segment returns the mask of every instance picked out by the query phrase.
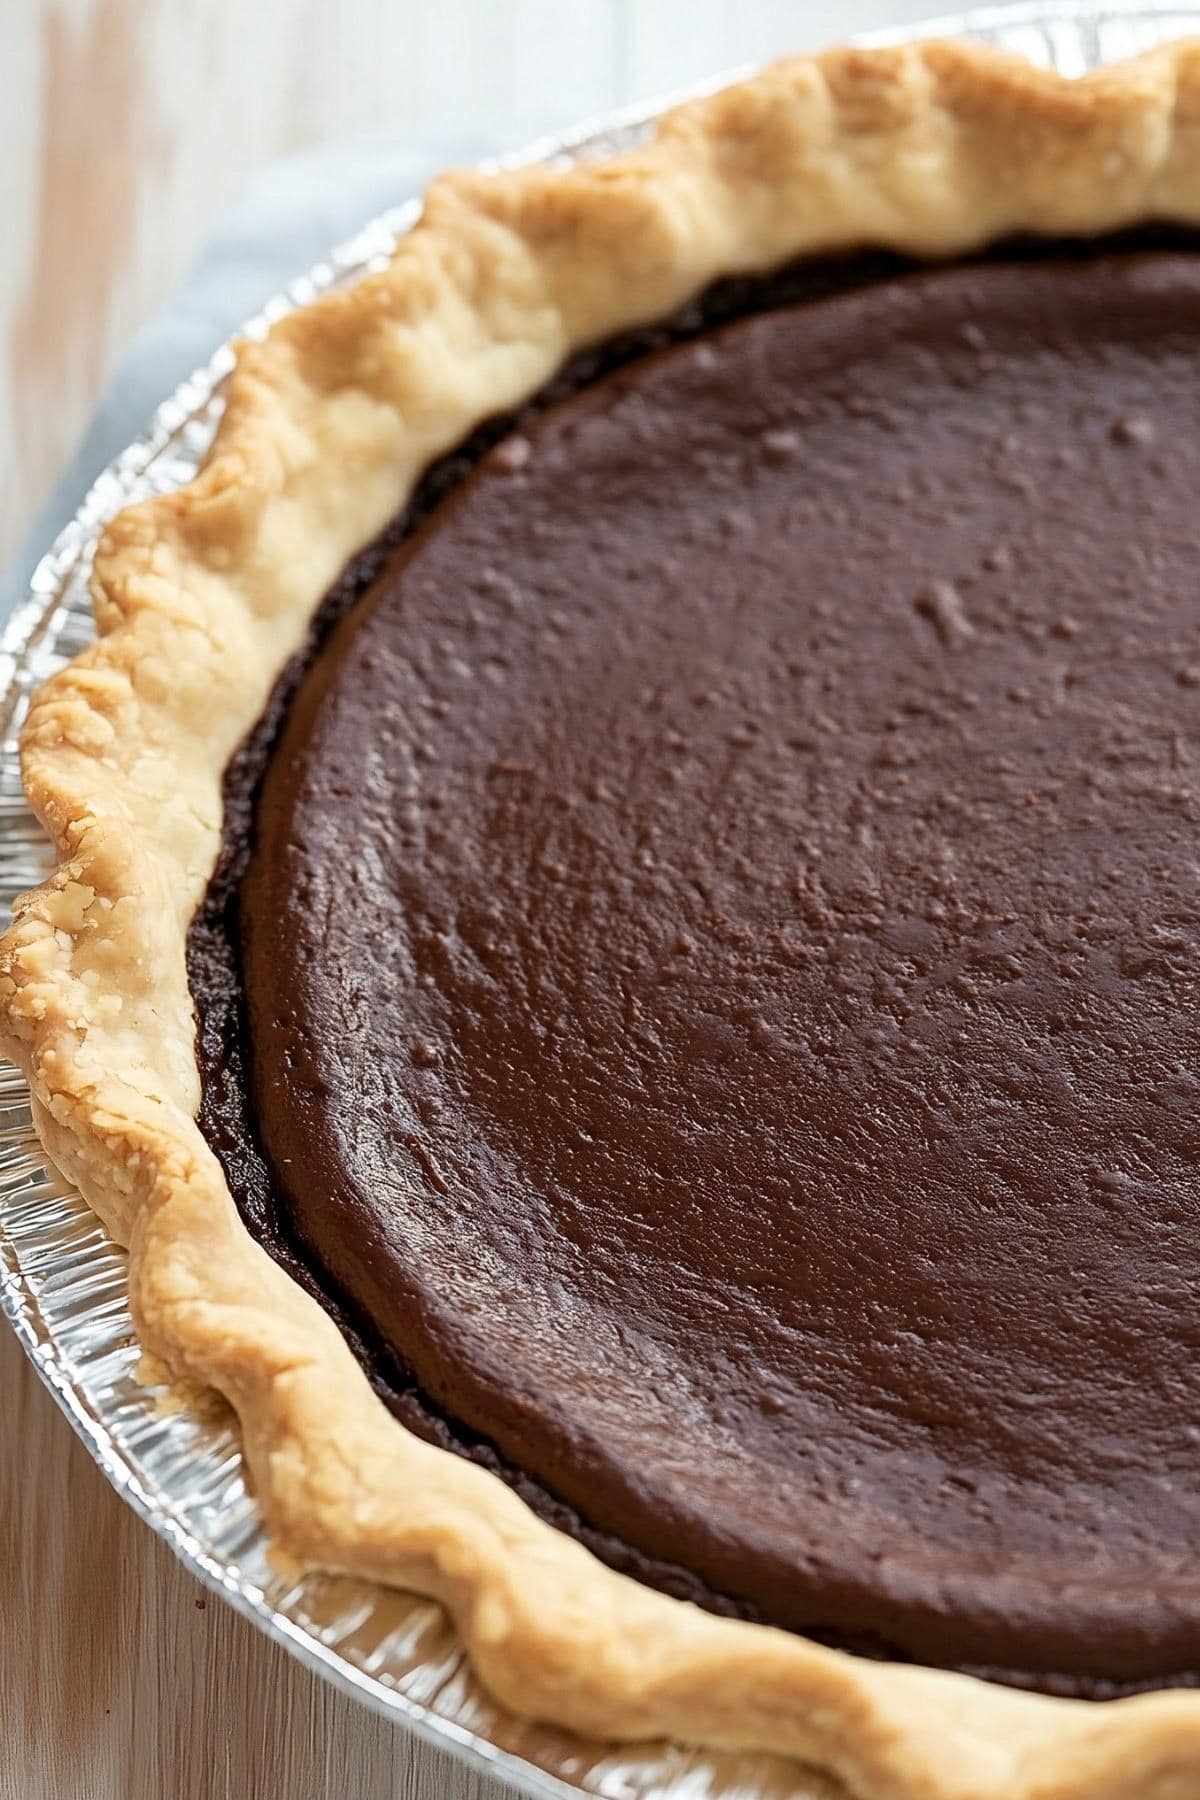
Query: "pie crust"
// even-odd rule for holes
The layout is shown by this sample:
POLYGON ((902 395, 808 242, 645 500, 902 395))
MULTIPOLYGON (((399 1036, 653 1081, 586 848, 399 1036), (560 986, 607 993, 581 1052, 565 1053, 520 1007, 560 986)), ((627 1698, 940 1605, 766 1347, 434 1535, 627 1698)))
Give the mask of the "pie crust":
POLYGON ((56 845, 59 867, 45 886, 23 899, 0 949, 0 1031, 30 1083, 36 1125, 50 1155, 130 1252, 130 1302, 141 1341, 179 1377, 217 1388, 239 1413, 248 1461, 272 1536, 300 1561, 436 1596, 453 1616, 482 1680, 511 1710, 613 1741, 659 1737, 783 1752, 833 1773, 866 1800, 1182 1800, 1200 1785, 1200 1696, 1176 1691, 1099 1704, 1020 1693, 965 1676, 856 1658, 770 1628, 715 1617, 619 1576, 533 1514, 496 1476, 409 1435, 382 1407, 332 1321, 249 1236, 195 1119, 201 1096, 184 943, 220 844, 222 771, 342 566, 396 514, 421 471, 480 422, 536 391, 575 348, 668 314, 719 276, 766 270, 797 256, 879 246, 930 259, 962 255, 1015 232, 1096 235, 1148 220, 1200 224, 1200 44, 1178 44, 1072 82, 992 51, 937 43, 792 60, 665 116, 646 145, 606 163, 443 176, 384 271, 281 320, 262 343, 242 344, 217 440, 192 484, 124 511, 107 529, 94 560, 98 641, 36 694, 22 738, 25 790, 56 845))

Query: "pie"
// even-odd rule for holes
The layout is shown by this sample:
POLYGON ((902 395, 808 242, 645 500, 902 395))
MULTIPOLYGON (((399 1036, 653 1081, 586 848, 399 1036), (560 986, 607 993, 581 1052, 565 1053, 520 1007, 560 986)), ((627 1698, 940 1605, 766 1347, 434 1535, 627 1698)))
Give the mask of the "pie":
POLYGON ((57 874, 19 907, 0 964, 4 1041, 28 1075, 45 1148, 125 1244, 139 1336, 177 1376, 217 1387, 234 1405, 270 1529, 300 1561, 420 1590, 451 1610, 482 1678, 510 1708, 611 1741, 663 1736, 794 1754, 872 1800, 1173 1800, 1200 1785, 1200 1251, 1200 610, 1195 533, 1200 474, 1200 47, 1180 44, 1071 83, 999 54, 942 43, 790 61, 668 115, 645 145, 607 162, 444 177, 384 271, 287 317, 240 352, 217 442, 194 482, 116 517, 95 554, 97 643, 40 691, 23 736, 26 790, 58 846, 57 874))

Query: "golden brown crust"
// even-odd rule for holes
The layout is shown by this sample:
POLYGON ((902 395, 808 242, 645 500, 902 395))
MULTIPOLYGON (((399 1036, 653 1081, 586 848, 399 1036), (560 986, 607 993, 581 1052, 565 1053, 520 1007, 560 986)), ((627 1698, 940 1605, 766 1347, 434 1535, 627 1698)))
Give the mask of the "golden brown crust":
POLYGON ((1022 1695, 956 1675, 858 1660, 770 1629, 714 1618, 616 1575, 539 1520, 492 1475, 408 1436, 381 1407, 332 1323, 248 1236, 194 1117, 199 1097, 184 936, 219 845, 221 771, 336 572, 395 513, 421 469, 483 418, 535 390, 574 347, 668 312, 714 278, 808 253, 875 243, 926 256, 962 253, 1014 230, 1095 233, 1147 218, 1200 222, 1200 44, 1177 45, 1072 84, 995 53, 939 44, 791 61, 666 117, 647 146, 606 164, 444 177, 385 271, 282 320, 263 343, 242 346, 218 439, 189 487, 130 509, 112 522, 95 557, 96 643, 38 693, 23 738, 25 788, 58 849, 57 874, 23 902, 0 950, 0 1027, 32 1087, 37 1124, 50 1153, 131 1252, 130 1299, 142 1342, 179 1374, 216 1387, 234 1404, 270 1529, 299 1558, 433 1594, 451 1609, 482 1678, 512 1709, 614 1740, 661 1736, 787 1752, 834 1772, 867 1800, 1181 1800, 1200 1780, 1200 1697, 1168 1693, 1101 1706, 1022 1695))

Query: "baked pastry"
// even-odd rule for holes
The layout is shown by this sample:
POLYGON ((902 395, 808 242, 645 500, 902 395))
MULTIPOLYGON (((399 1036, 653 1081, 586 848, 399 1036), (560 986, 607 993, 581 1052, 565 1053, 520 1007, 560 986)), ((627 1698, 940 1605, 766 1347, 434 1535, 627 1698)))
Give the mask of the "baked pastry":
POLYGON ((1001 55, 938 44, 792 61, 668 116, 647 146, 606 164, 445 178, 385 272, 289 317, 240 355, 215 448, 195 482, 114 519, 95 557, 96 644, 39 693, 23 737, 26 789, 59 848, 57 875, 23 903, 2 951, 5 1042, 27 1072, 45 1146, 131 1252, 131 1299, 141 1339, 173 1370, 230 1398, 271 1529, 301 1560, 419 1589, 449 1606, 483 1678, 513 1708, 617 1741, 660 1735, 784 1751, 831 1770, 867 1800, 1164 1800, 1200 1789, 1200 1624, 1196 1340, 1195 762, 1200 653, 1191 517, 1200 443, 1191 387, 1200 335, 1200 49, 1178 45, 1072 84, 1001 55))

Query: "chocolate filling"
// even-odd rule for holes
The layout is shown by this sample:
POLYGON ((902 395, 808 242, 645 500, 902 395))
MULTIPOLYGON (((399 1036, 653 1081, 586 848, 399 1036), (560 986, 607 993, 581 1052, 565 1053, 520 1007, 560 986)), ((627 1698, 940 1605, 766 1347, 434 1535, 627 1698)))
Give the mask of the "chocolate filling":
POLYGON ((1200 1316, 1198 1312, 1200 608, 1193 535, 1200 480, 1200 262, 1188 254, 1075 254, 905 273, 885 258, 723 287, 663 333, 582 358, 522 419, 497 423, 433 472, 391 536, 350 571, 229 776, 223 858, 190 940, 209 1134, 254 1232, 335 1311, 380 1390, 408 1425, 497 1469, 551 1519, 633 1574, 691 1598, 857 1647, 1097 1697, 1200 1672, 1200 1316))

